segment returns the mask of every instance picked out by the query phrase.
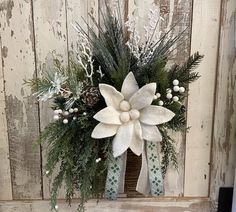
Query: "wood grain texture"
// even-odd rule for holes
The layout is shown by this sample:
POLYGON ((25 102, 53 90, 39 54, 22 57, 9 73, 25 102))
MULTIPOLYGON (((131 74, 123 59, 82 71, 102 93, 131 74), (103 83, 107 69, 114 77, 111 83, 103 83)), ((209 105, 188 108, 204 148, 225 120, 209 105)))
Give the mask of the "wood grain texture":
MULTIPOLYGON (((192 0, 187 0, 183 1, 179 0, 160 0, 156 1, 160 8, 161 13, 164 19, 164 22, 161 22, 160 30, 164 32, 176 25, 173 30, 173 35, 171 36, 176 36, 185 31, 183 34, 181 39, 177 41, 176 45, 174 46, 175 50, 172 52, 172 56, 169 65, 170 67, 173 63, 180 64, 186 61, 190 53, 191 26, 192 6, 192 0)), ((186 133, 180 133, 170 132, 171 137, 176 141, 175 146, 176 146, 178 165, 178 170, 173 169, 175 168, 170 167, 166 174, 165 183, 165 195, 170 196, 183 196, 184 190, 184 181, 185 149, 185 145, 186 141, 185 139, 186 133)))
MULTIPOLYGON (((67 32, 66 13, 66 5, 65 0, 33 0, 33 9, 34 19, 35 35, 36 59, 37 73, 40 77, 42 73, 51 69, 53 69, 53 60, 56 59, 60 60, 64 66, 68 64, 67 32)), ((50 103, 40 103, 40 126, 42 131, 52 120, 53 114, 50 108, 50 103)), ((48 179, 45 175, 45 171, 43 168, 43 186, 44 198, 50 198, 50 188, 48 179)), ((46 148, 44 145, 43 150, 43 158, 42 162, 44 167, 46 160, 46 148)), ((64 197, 64 193, 63 188, 59 195, 60 198, 64 197)))
MULTIPOLYGON (((177 199, 171 198, 163 199, 157 200, 159 199, 137 199, 139 198, 133 199, 130 198, 126 199, 119 199, 116 201, 101 200, 98 204, 95 200, 90 200, 86 205, 86 211, 91 212, 111 212, 109 211, 118 212, 174 212, 211 212, 210 203, 207 199, 202 199, 198 198, 194 199, 177 199)), ((49 212, 49 201, 44 201, 22 202, 0 202, 0 211, 3 212, 49 212)), ((59 202, 58 206, 60 212, 75 212, 77 207, 78 202, 74 201, 72 204, 72 207, 68 207, 64 202, 59 202)))
POLYGON ((187 124, 192 127, 186 138, 186 148, 185 171, 185 175, 184 196, 208 196, 209 176, 209 171, 210 153, 212 134, 213 113, 214 107, 214 95, 217 59, 218 43, 220 8, 221 0, 211 0, 207 1, 203 0, 195 0, 193 7, 193 17, 192 30, 191 53, 198 51, 205 56, 203 61, 197 70, 201 76, 198 81, 190 85, 190 89, 188 103, 187 124))
POLYGON ((218 72, 216 88, 215 115, 212 152, 211 173, 211 178, 210 195, 213 200, 217 200, 218 197, 219 187, 224 187, 233 186, 236 163, 236 39, 236 0, 222 0, 222 6, 221 19, 220 23, 221 27, 220 36, 218 72))
POLYGON ((31 95, 31 91, 28 86, 23 85, 23 80, 35 77, 34 46, 34 39, 32 22, 31 1, 18 0, 20 1, 4 0, 0 4, 0 10, 1 36, 3 59, 3 68, 5 83, 6 110, 8 131, 8 137, 10 150, 11 172, 11 176, 13 195, 13 199, 41 199, 41 178, 40 155, 39 148, 33 149, 33 143, 39 135, 38 112, 38 107, 31 95))
POLYGON ((4 77, 2 63, 2 54, 1 37, 0 40, 0 160, 1 164, 0 179, 0 200, 11 200, 12 198, 12 194, 11 177, 10 168, 9 151, 8 136, 7 129, 6 110, 5 112, 6 107, 5 98, 4 77))
POLYGON ((81 25, 83 29, 87 29, 87 26, 85 22, 86 21, 88 20, 88 2, 90 1, 78 0, 67 0, 67 25, 68 39, 68 49, 70 53, 71 56, 76 53, 78 46, 78 33, 73 27, 73 25, 77 23, 81 25))

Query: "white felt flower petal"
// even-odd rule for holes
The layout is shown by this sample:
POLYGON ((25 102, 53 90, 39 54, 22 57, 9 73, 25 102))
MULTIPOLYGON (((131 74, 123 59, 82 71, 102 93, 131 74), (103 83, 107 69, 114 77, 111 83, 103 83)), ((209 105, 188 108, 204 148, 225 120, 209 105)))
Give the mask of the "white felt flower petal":
POLYGON ((107 107, 99 111, 99 112, 95 114, 93 118, 102 123, 108 124, 112 124, 119 125, 121 124, 120 117, 120 112, 119 112, 114 108, 110 106, 111 107, 107 107))
POLYGON ((149 105, 151 106, 149 106, 145 108, 140 111, 140 121, 145 124, 152 125, 156 125, 164 123, 170 121, 175 115, 173 112, 163 107, 159 106, 149 105))
POLYGON ((158 142, 162 141, 162 136, 159 130, 156 126, 147 125, 145 124, 141 124, 142 129, 142 133, 143 139, 147 140, 148 141, 158 142))
POLYGON ((129 100, 132 95, 139 90, 139 87, 137 82, 135 78, 133 73, 131 72, 129 72, 129 73, 126 77, 123 83, 122 87, 121 92, 124 96, 126 100, 129 100))
POLYGON ((134 124, 134 131, 133 138, 130 144, 130 148, 134 154, 138 155, 138 156, 142 154, 144 145, 144 141, 142 135, 142 129, 139 121, 135 121, 134 124))
POLYGON ((99 123, 94 129, 92 133, 91 137, 97 139, 110 137, 115 135, 119 127, 118 125, 114 125, 99 123))
POLYGON ((107 105, 107 106, 111 106, 117 109, 119 109, 120 102, 124 99, 124 96, 113 87, 109 85, 105 84, 99 84, 99 89, 101 94, 104 98, 107 105))
POLYGON ((139 110, 150 105, 151 105, 152 101, 153 101, 156 90, 156 83, 150 83, 144 86, 140 89, 131 97, 129 101, 133 109, 135 109, 139 110))
POLYGON ((128 149, 133 138, 134 128, 133 122, 131 121, 129 122, 124 124, 120 126, 118 130, 116 135, 113 140, 113 156, 116 157, 120 156, 121 155, 128 149))

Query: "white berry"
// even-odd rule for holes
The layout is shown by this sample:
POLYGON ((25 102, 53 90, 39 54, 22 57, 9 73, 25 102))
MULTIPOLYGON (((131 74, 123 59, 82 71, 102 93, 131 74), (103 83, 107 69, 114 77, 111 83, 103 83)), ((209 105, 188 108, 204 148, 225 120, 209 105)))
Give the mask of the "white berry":
POLYGON ((73 120, 76 120, 78 118, 75 116, 74 115, 73 120))
POLYGON ((57 114, 55 115, 59 114, 58 110, 54 110, 54 114, 57 114))
POLYGON ((74 112, 78 112, 78 108, 74 108, 74 110, 73 108, 74 112))
POLYGON ((57 121, 58 120, 60 119, 59 115, 54 115, 53 119, 57 121))
POLYGON ((55 209, 57 210, 59 208, 58 205, 55 205, 55 209))
POLYGON ((97 158, 96 161, 96 163, 99 163, 101 160, 101 158, 97 158))
POLYGON ((61 111, 63 110, 59 109, 57 110, 58 114, 61 114, 63 112, 61 111))
POLYGON ((83 115, 86 116, 88 114, 85 112, 83 112, 83 115))
POLYGON ((68 119, 64 119, 63 122, 64 124, 68 124, 68 119))
POLYGON ((172 91, 169 87, 167 90, 166 88, 166 93, 172 93, 172 91))
POLYGON ((50 174, 49 173, 48 169, 46 172, 46 175, 50 174))
POLYGON ((172 98, 172 94, 171 93, 167 93, 166 97, 167 99, 171 99, 172 98))
POLYGON ((157 98, 160 98, 161 96, 161 94, 160 93, 156 93, 157 98))
POLYGON ((72 109, 71 107, 69 110, 69 113, 73 113, 74 111, 73 107, 72 109))
POLYGON ((64 111, 63 115, 64 114, 66 116, 70 115, 69 114, 69 112, 68 111, 64 111))
POLYGON ((179 101, 179 97, 178 96, 174 96, 173 99, 174 103, 175 102, 179 101))
POLYGON ((176 93, 177 92, 180 90, 180 87, 178 86, 174 86, 173 89, 176 93))
POLYGON ((180 87, 179 91, 180 93, 184 93, 185 92, 185 88, 184 87, 180 87))
POLYGON ((155 94, 153 98, 154 100, 158 99, 158 98, 155 94))
POLYGON ((173 85, 175 86, 179 85, 179 81, 176 79, 174 80, 173 81, 173 85))
POLYGON ((159 106, 163 106, 164 104, 164 102, 160 100, 158 103, 159 106))

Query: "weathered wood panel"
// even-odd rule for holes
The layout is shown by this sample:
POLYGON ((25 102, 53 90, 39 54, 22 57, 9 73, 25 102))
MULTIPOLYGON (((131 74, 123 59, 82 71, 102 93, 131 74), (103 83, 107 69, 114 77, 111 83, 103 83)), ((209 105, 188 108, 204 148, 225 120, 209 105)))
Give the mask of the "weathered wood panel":
MULTIPOLYGON (((155 5, 159 7, 162 16, 164 17, 165 21, 160 23, 160 28, 156 30, 168 31, 178 20, 179 22, 174 30, 174 34, 177 35, 191 25, 191 19, 190 21, 192 6, 192 1, 179 1, 169 0, 161 1, 147 0, 145 1, 128 1, 124 1, 124 9, 129 11, 124 13, 129 16, 134 15, 140 17, 137 28, 141 33, 143 41, 144 37, 144 27, 148 22, 148 17, 149 9, 154 9, 155 5), (180 22, 179 19, 183 19, 180 22)), ((181 196, 183 195, 184 167, 184 163, 185 143, 184 141, 185 135, 180 134, 173 134, 173 136, 176 140, 176 146, 178 154, 178 158, 179 168, 178 172, 173 169, 169 169, 167 173, 165 184, 166 191, 165 193, 170 196, 174 195, 181 196)), ((190 48, 190 31, 187 30, 183 37, 176 46, 176 51, 172 52, 174 53, 173 58, 175 62, 179 63, 183 62, 189 54, 190 48), (181 54, 177 54, 181 50, 181 54)), ((134 162, 129 165, 129 160, 128 158, 127 171, 135 171, 138 176, 139 168, 138 166, 137 169, 129 169, 129 166, 134 166, 134 162)), ((128 187, 128 190, 132 190, 131 181, 134 181, 133 176, 131 176, 126 182, 128 187)), ((125 176, 129 178, 129 175, 125 176)))
POLYGON ((87 21, 88 15, 88 2, 90 1, 76 0, 68 0, 67 3, 67 19, 68 43, 68 49, 70 53, 71 54, 72 54, 76 53, 78 45, 78 32, 74 29, 73 25, 77 23, 79 23, 85 30, 87 27, 85 21, 87 21))
MULTIPOLYGON (((98 203, 94 200, 89 201, 86 205, 87 210, 85 211, 92 212, 111 212, 109 211, 116 212, 149 212, 181 212, 185 211, 186 212, 210 212, 210 202, 206 199, 198 199, 200 198, 192 199, 176 199, 172 198, 160 199, 136 199, 119 199, 116 201, 112 201, 102 200, 98 203)), ((0 202, 0 212, 40 212, 44 211, 46 212, 50 209, 48 201, 44 201, 22 202, 0 202)), ((64 202, 59 202, 58 206, 60 212, 75 212, 77 207, 78 202, 75 201, 72 205, 72 207, 68 207, 64 202)))
POLYGON ((7 125, 5 109, 6 107, 5 100, 4 81, 4 77, 2 65, 2 54, 1 37, 0 39, 0 159, 1 163, 0 182, 0 200, 10 200, 12 199, 12 195, 11 176, 10 171, 9 150, 8 137, 7 130, 7 125))
MULTIPOLYGON (((175 25, 172 36, 176 36, 183 32, 184 32, 180 40, 176 43, 175 50, 172 54, 172 59, 169 65, 174 63, 181 64, 186 61, 190 53, 191 24, 192 8, 192 0, 187 0, 183 1, 179 0, 159 0, 159 5, 161 13, 164 19, 164 22, 161 22, 161 26, 160 30, 164 32, 168 30, 175 25)), ((186 133, 176 133, 174 132, 170 134, 176 142, 175 146, 176 146, 177 155, 178 163, 178 171, 173 168, 169 168, 166 175, 165 184, 165 195, 170 196, 183 196, 184 190, 184 180, 185 148, 185 139, 186 133)))
POLYGON ((184 195, 187 196, 208 196, 209 178, 209 171, 210 153, 212 134, 213 113, 214 107, 214 95, 216 71, 217 58, 220 9, 221 0, 194 0, 193 13, 191 52, 193 53, 197 51, 205 55, 204 59, 197 71, 200 73, 201 77, 198 81, 190 85, 190 89, 188 103, 188 109, 187 120, 188 126, 191 126, 190 132, 187 133, 186 142, 185 176, 184 195))
MULTIPOLYGON (((56 1, 52 0, 33 0, 33 8, 34 20, 35 32, 36 54, 36 60, 37 72, 39 76, 45 71, 47 71, 53 68, 53 60, 58 59, 65 65, 67 65, 68 57, 67 44, 66 13, 66 6, 65 0, 60 0, 56 1)), ((53 113, 50 108, 50 104, 46 103, 40 103, 40 123, 41 131, 51 120, 52 122, 53 113)), ((48 179, 45 175, 45 170, 43 170, 43 194, 44 198, 50 198, 50 188, 49 184, 48 179)), ((42 162, 44 167, 46 161, 46 147, 43 147, 43 160, 42 162)), ((64 192, 62 191, 59 197, 64 197, 64 192)))
POLYGON ((38 111, 38 107, 31 95, 31 91, 28 86, 22 84, 24 79, 32 78, 35 77, 34 48, 34 38, 32 20, 31 4, 30 1, 18 0, 19 1, 7 0, 3 0, 0 4, 0 12, 1 34, 3 58, 3 69, 5 82, 6 110, 10 150, 11 170, 11 176, 13 195, 13 199, 36 199, 41 198, 41 178, 40 155, 39 147, 33 150, 33 141, 39 136, 38 111))
POLYGON ((236 39, 236 0, 223 0, 222 2, 221 23, 220 21, 221 27, 220 38, 218 72, 216 90, 215 112, 214 131, 212 151, 211 179, 210 194, 211 198, 215 201, 218 197, 219 187, 229 186, 233 186, 234 180, 234 176, 236 165, 236 39))

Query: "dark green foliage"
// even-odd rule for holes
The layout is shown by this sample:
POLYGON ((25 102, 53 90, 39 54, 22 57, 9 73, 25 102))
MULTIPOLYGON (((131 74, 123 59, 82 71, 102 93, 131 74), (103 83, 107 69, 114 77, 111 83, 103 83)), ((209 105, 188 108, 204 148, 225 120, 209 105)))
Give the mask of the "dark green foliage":
POLYGON ((59 189, 65 181, 66 193, 65 199, 70 203, 75 191, 80 191, 81 199, 79 210, 83 211, 83 206, 87 199, 92 197, 101 198, 103 193, 106 172, 108 163, 107 162, 112 155, 111 148, 111 143, 110 139, 97 140, 91 139, 91 133, 96 123, 92 116, 94 113, 92 112, 86 115, 81 114, 76 121, 71 121, 68 125, 63 124, 60 120, 50 124, 47 127, 40 138, 40 142, 47 142, 48 146, 48 155, 47 162, 45 169, 49 172, 48 177, 55 173, 56 176, 53 180, 51 194, 52 202, 52 209, 54 209, 56 204, 56 199, 59 189), (103 158, 101 162, 97 163, 95 159, 99 157, 103 158), (56 174, 55 172, 57 166, 59 166, 59 171, 56 174))
POLYGON ((162 172, 164 177, 167 171, 167 169, 169 166, 173 166, 176 169, 178 169, 177 152, 176 154, 175 145, 175 141, 170 137, 165 129, 161 129, 162 139, 163 139, 161 143, 161 152, 163 156, 162 157, 162 172))
POLYGON ((196 53, 189 57, 186 63, 185 63, 181 66, 176 65, 172 66, 172 67, 169 72, 169 80, 171 83, 174 79, 178 79, 181 83, 181 85, 186 86, 190 83, 196 80, 200 77, 199 74, 199 73, 193 71, 199 65, 202 60, 204 56, 199 54, 197 51, 196 53))

